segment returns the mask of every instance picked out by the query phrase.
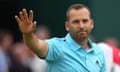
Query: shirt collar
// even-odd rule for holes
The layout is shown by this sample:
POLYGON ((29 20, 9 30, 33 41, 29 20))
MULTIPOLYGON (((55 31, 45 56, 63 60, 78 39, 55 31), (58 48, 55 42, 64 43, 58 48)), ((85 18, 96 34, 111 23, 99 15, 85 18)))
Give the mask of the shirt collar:
POLYGON ((76 42, 73 40, 69 32, 65 37, 66 42, 71 46, 72 46, 73 49, 78 49, 82 47, 83 46, 81 46, 76 42))
MULTIPOLYGON (((70 44, 68 45, 71 45, 73 49, 78 50, 78 49, 82 48, 82 46, 78 44, 78 43, 73 40, 69 32, 65 37, 65 41, 68 43, 70 44)), ((89 39, 88 38, 88 42, 90 46, 90 49, 87 51, 90 52, 94 51, 94 48, 92 47, 94 47, 91 40, 89 39)))

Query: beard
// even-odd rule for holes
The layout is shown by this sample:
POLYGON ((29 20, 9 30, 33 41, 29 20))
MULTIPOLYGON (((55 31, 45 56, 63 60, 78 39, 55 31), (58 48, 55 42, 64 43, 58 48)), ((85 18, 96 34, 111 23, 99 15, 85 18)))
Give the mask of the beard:
POLYGON ((83 41, 87 39, 88 39, 89 33, 85 31, 81 32, 80 31, 78 32, 74 33, 76 32, 70 32, 71 35, 73 39, 79 42, 83 41))

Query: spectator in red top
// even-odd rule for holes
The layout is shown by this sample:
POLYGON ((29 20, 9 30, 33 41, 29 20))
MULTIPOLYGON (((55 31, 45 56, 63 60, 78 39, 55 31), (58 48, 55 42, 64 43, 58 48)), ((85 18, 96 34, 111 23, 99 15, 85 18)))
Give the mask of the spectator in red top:
POLYGON ((118 44, 118 40, 117 39, 113 37, 108 37, 110 38, 106 38, 105 41, 110 47, 111 45, 111 47, 113 50, 113 59, 115 67, 114 68, 114 72, 118 72, 119 72, 120 70, 120 50, 118 44), (117 70, 115 70, 116 68, 117 66, 117 70), (119 71, 118 71, 118 67, 119 67, 119 71))

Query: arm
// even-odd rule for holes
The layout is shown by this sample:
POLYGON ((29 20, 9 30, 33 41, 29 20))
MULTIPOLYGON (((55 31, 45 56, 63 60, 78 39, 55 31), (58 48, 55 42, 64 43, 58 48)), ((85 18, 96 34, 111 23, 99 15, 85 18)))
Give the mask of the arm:
POLYGON ((21 32, 22 32, 23 36, 23 39, 25 43, 28 47, 29 48, 35 53, 39 56, 41 57, 45 57, 47 55, 48 47, 47 43, 46 43, 42 40, 37 39, 37 37, 35 37, 35 35, 33 33, 36 27, 36 22, 33 22, 33 11, 31 10, 30 9, 29 16, 28 15, 26 9, 23 9, 23 10, 19 12, 19 18, 16 14, 15 18, 17 22, 21 32))

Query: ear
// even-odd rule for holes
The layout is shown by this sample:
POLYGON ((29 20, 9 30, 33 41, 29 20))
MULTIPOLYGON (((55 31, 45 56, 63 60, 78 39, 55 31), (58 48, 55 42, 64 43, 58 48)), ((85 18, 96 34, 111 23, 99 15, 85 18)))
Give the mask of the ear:
POLYGON ((69 24, 66 20, 65 25, 66 31, 69 31, 69 24))
POLYGON ((95 20, 91 19, 91 29, 95 28, 94 27, 94 21, 95 20))

